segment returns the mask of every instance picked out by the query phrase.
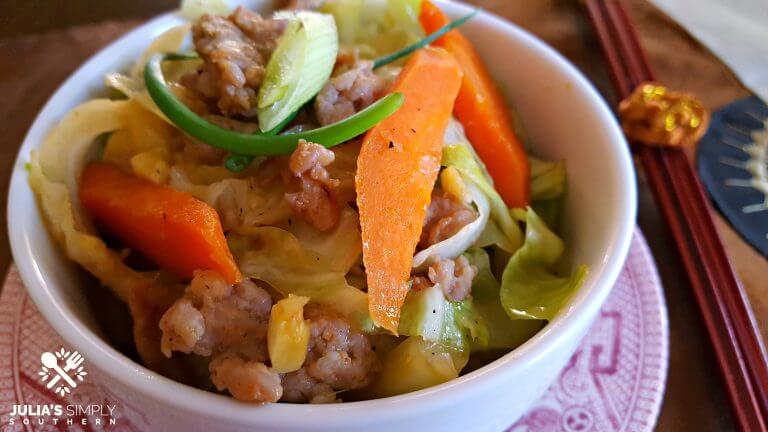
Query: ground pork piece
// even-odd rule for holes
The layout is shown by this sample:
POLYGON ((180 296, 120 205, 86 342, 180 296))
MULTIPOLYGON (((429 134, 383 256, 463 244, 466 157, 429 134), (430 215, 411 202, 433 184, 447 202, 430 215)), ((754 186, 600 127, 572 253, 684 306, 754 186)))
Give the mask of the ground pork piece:
POLYGON ((357 389, 368 385, 379 372, 381 365, 368 336, 351 328, 350 324, 344 317, 332 310, 310 302, 304 309, 304 318, 310 320, 310 338, 307 357, 302 368, 285 376, 283 380, 284 395, 283 400, 294 402, 309 401, 315 403, 336 401, 335 391, 357 389))
POLYGON ((192 281, 185 291, 184 296, 176 301, 165 313, 160 321, 160 327, 162 331, 161 348, 164 354, 169 357, 173 351, 196 354, 206 356, 227 351, 235 351, 247 354, 251 360, 266 360, 266 331, 272 303, 269 293, 248 279, 234 285, 227 284, 218 273, 211 271, 196 271, 192 281))
POLYGON ((189 299, 183 298, 174 303, 165 313, 160 322, 160 326, 163 332, 161 346, 164 354, 170 357, 172 351, 176 351, 188 353, 192 351, 197 343, 203 336, 205 332, 205 320, 202 314, 192 303, 189 299))
MULTIPOLYGON (((206 186, 191 186, 191 190, 196 197, 206 202, 214 208, 220 217, 223 229, 227 231, 244 227, 249 227, 278 224, 291 216, 291 209, 284 196, 287 189, 280 178, 270 179, 263 175, 262 164, 258 166, 258 176, 249 176, 239 179, 230 178, 221 180, 206 186)), ((171 185, 182 185, 183 178, 177 172, 171 171, 171 185)))
POLYGON ((333 76, 318 94, 314 105, 317 118, 321 125, 328 125, 344 119, 363 109, 381 97, 386 89, 383 79, 373 73, 373 62, 358 60, 348 67, 338 62, 333 76))
POLYGON ((334 161, 335 157, 334 152, 318 144, 308 142, 304 140, 300 140, 296 149, 291 156, 289 160, 289 170, 297 177, 304 176, 316 181, 327 187, 332 188, 338 184, 338 181, 331 179, 326 168, 334 161))
POLYGON ((467 205, 453 198, 440 189, 434 189, 432 193, 431 200, 424 222, 418 247, 424 249, 432 245, 440 242, 454 235, 465 226, 475 220, 477 214, 467 205))
POLYGON ((285 194, 285 198, 291 207, 293 212, 304 219, 320 231, 329 231, 335 227, 339 219, 339 206, 332 194, 333 189, 339 184, 338 180, 332 179, 325 168, 334 161, 335 156, 333 152, 317 144, 300 140, 297 148, 290 157, 289 164, 289 169, 296 191, 285 194))
POLYGON ((279 38, 285 30, 286 24, 286 20, 266 19, 257 13, 249 10, 239 5, 235 10, 228 18, 249 38, 255 43, 258 51, 267 61, 276 48, 279 38))
POLYGON ((251 360, 235 353, 225 353, 215 357, 209 365, 211 380, 219 391, 228 390, 237 400, 263 403, 279 401, 283 393, 280 374, 261 362, 251 360))
POLYGON ((436 285, 440 286, 446 298, 451 301, 461 301, 467 298, 471 294, 472 282, 477 273, 477 268, 469 263, 466 257, 460 256, 455 259, 439 259, 429 267, 426 276, 413 276, 413 290, 421 290, 436 285))
POLYGON ((265 75, 265 66, 276 45, 277 40, 284 30, 285 24, 282 20, 263 19, 260 15, 239 7, 228 17, 206 14, 199 18, 192 27, 192 32, 195 49, 205 62, 198 74, 186 78, 182 80, 207 98, 217 100, 217 105, 222 114, 229 116, 239 115, 249 117, 255 116, 257 90, 265 75))
POLYGON ((306 368, 300 368, 299 370, 289 373, 284 376, 282 384, 283 388, 283 400, 289 402, 329 403, 337 402, 336 393, 330 385, 316 380, 308 375, 306 368))
POLYGON ((331 149, 335 155, 334 162, 327 168, 329 173, 332 178, 338 180, 338 184, 334 187, 333 192, 335 199, 341 204, 352 203, 356 202, 355 176, 357 168, 357 161, 360 151, 362 143, 362 138, 347 141, 343 144, 335 146, 331 149))
POLYGON ((351 389, 360 388, 368 384, 378 370, 380 365, 377 357, 373 351, 367 335, 353 329, 347 319, 329 308, 314 304, 309 304, 304 311, 304 316, 311 321, 309 350, 305 365, 309 375, 331 385, 335 389, 351 389))

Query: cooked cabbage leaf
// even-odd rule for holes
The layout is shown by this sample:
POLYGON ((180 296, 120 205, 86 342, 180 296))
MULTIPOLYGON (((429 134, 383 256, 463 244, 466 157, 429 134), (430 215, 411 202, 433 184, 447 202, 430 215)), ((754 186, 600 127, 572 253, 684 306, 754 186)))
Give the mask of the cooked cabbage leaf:
POLYGON ((167 30, 154 39, 134 64, 130 72, 130 78, 139 80, 143 83, 142 78, 146 64, 152 56, 158 53, 171 53, 180 51, 183 44, 190 32, 191 24, 182 24, 171 28, 167 30))
POLYGON ((546 161, 533 157, 529 155, 531 186, 531 197, 532 201, 547 200, 556 198, 562 195, 565 189, 566 177, 566 170, 564 161, 552 162, 546 161))
POLYGON ((464 255, 472 265, 476 267, 478 272, 473 281, 472 290, 472 296, 474 312, 485 325, 487 332, 487 344, 483 346, 473 346, 473 350, 492 349, 512 349, 526 341, 542 328, 545 323, 543 320, 527 320, 511 319, 502 307, 500 297, 500 285, 491 271, 489 257, 486 251, 480 248, 470 248, 464 255))
POLYGON ((396 51, 420 40, 425 35, 419 22, 420 0, 326 0, 320 10, 333 15, 338 28, 340 43, 347 47, 356 49, 362 57, 371 59, 379 57, 396 51))
POLYGON ((486 227, 491 233, 484 233, 481 237, 484 243, 491 241, 496 242, 501 247, 509 252, 514 252, 522 243, 522 233, 520 228, 511 216, 509 210, 501 197, 494 188, 490 177, 465 136, 460 124, 453 119, 446 131, 445 145, 443 149, 442 165, 454 167, 469 181, 479 188, 487 198, 490 204, 490 220, 486 227), (499 239, 499 231, 506 239, 499 239))
MULTIPOLYGON (((340 269, 340 264, 331 256, 327 256, 307 248, 291 233, 283 229, 271 226, 239 228, 228 235, 228 242, 233 255, 243 275, 264 281, 284 296, 291 294, 309 297, 313 301, 330 307, 347 316, 367 331, 369 323, 367 294, 347 283, 345 276, 348 269, 340 269)), ((337 228, 332 233, 324 234, 335 238, 326 242, 335 244, 336 252, 341 256, 351 256, 350 249, 360 251, 359 235, 355 241, 337 228)))
POLYGON ((129 99, 134 100, 159 117, 170 123, 170 122, 155 104, 144 85, 143 80, 133 78, 120 73, 110 73, 105 76, 104 85, 118 91, 124 95, 129 99))
POLYGON ((481 248, 491 246, 497 246, 501 249, 509 253, 513 252, 520 246, 512 242, 505 234, 494 219, 489 219, 479 237, 475 243, 474 246, 481 248))
MULTIPOLYGON (((190 194, 212 206, 220 216, 224 230, 228 230, 244 227, 275 224, 288 219, 291 213, 290 208, 284 197, 285 189, 282 182, 271 182, 265 185, 259 183, 253 178, 228 178, 208 184, 196 184, 181 170, 174 166, 170 174, 170 183, 172 187, 190 194)), ((193 166, 186 170, 196 170, 193 166)))
POLYGON ((341 213, 338 224, 334 230, 329 233, 320 232, 310 224, 300 218, 294 219, 288 229, 299 241, 304 247, 319 254, 327 259, 331 269, 346 273, 353 265, 359 261, 362 253, 362 243, 358 213, 349 208, 345 208, 341 213))
POLYGON ((131 171, 138 176, 157 183, 166 183, 168 178, 171 160, 171 155, 178 145, 178 140, 171 125, 165 122, 149 111, 142 105, 136 101, 126 101, 125 115, 126 119, 121 128, 110 134, 107 140, 101 155, 101 160, 117 165, 127 171, 131 171))
POLYGON ((531 196, 532 200, 531 207, 535 210, 537 214, 553 231, 557 232, 560 222, 560 216, 564 203, 566 187, 566 170, 564 161, 552 162, 545 161, 534 157, 529 156, 531 171, 531 196))
POLYGON ((360 395, 370 398, 385 397, 416 391, 446 382, 456 378, 467 363, 469 356, 468 351, 457 351, 436 343, 425 341, 419 337, 409 337, 384 356, 382 372, 374 383, 360 391, 360 395))
POLYGON ((420 290, 412 290, 408 293, 402 309, 398 331, 401 335, 414 336, 419 336, 426 341, 438 343, 444 346, 461 351, 466 350, 472 346, 485 346, 487 342, 487 331, 484 323, 475 313, 472 302, 472 298, 457 302, 447 300, 439 283, 428 288, 420 290))
POLYGON ((500 291, 502 307, 512 319, 542 319, 551 320, 574 291, 583 283, 588 271, 586 266, 580 266, 568 277, 557 276, 553 267, 563 254, 565 244, 544 223, 530 207, 527 212, 526 227, 526 237, 523 246, 514 253, 503 272, 500 291))

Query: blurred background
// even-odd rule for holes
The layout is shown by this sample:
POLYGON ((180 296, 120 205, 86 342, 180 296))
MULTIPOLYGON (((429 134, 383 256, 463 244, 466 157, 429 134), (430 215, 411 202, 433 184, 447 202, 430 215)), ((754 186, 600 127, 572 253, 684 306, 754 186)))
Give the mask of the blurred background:
POLYGON ((24 1, 0 0, 0 38, 14 37, 45 32, 68 27, 113 19, 124 19, 148 17, 178 6, 178 0, 112 0, 108 1, 98 0, 30 0, 24 1))

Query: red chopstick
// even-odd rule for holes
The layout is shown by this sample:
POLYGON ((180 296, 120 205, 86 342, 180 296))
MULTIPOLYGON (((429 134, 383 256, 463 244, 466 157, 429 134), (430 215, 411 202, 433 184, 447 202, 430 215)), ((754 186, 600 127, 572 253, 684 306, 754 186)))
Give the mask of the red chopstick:
MULTIPOLYGON (((672 233, 717 358, 737 421, 743 431, 766 431, 768 424, 768 363, 764 346, 746 295, 735 274, 715 226, 708 199, 688 158, 681 149, 658 148, 634 144, 656 199, 672 233)), ((622 98, 629 96, 636 86, 644 82, 654 80, 654 75, 634 29, 620 1, 616 0, 586 0, 586 6, 607 60, 616 93, 622 98)))

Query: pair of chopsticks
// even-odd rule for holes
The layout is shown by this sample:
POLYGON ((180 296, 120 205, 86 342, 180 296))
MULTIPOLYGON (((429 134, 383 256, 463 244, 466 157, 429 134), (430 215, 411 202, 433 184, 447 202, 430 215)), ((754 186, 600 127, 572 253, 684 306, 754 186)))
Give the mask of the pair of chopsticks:
MULTIPOLYGON (((682 149, 653 147, 636 143, 636 152, 644 168, 658 204, 672 233, 722 372, 737 421, 743 431, 768 431, 768 364, 764 347, 745 293, 734 272, 714 224, 708 199, 687 156, 682 149)), ((585 4, 605 55, 616 92, 620 98, 627 98, 635 88, 642 83, 654 80, 654 75, 634 29, 622 5, 619 0, 586 0, 585 4)))

